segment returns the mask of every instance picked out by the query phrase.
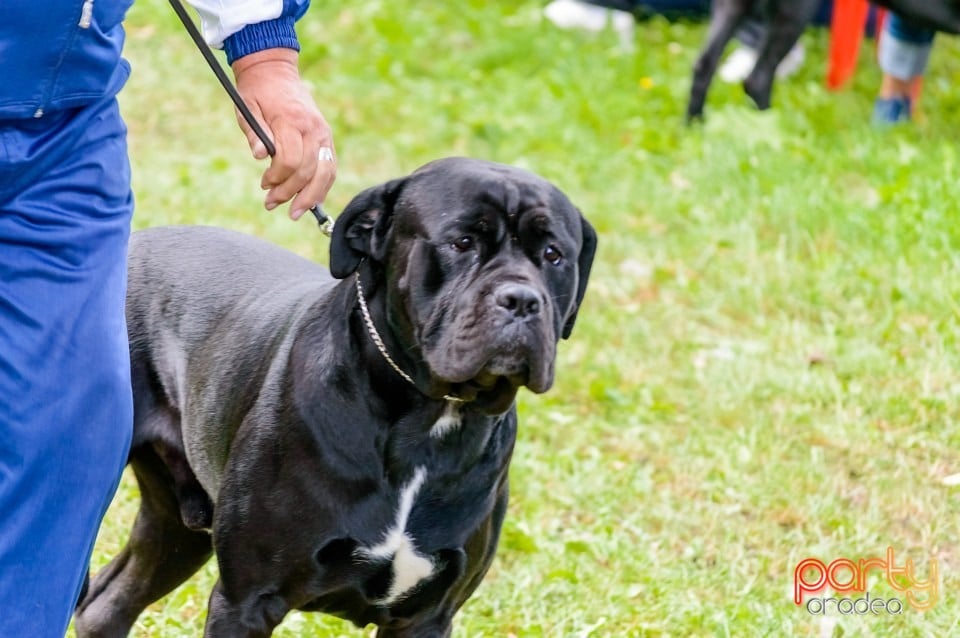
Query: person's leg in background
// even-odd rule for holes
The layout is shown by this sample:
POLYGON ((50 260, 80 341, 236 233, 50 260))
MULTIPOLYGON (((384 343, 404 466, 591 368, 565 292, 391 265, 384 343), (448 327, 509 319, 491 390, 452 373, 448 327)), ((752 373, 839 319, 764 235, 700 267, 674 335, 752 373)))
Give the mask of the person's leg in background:
POLYGON ((124 307, 126 280, 126 250, 133 205, 124 126, 115 100, 76 111, 52 113, 36 120, 0 121, 0 514, 0 637, 61 638, 65 632, 83 581, 100 521, 116 489, 127 456, 132 430, 132 402, 124 307))
POLYGON ((632 12, 634 3, 629 0, 614 0, 610 2, 598 2, 575 0, 554 0, 543 8, 544 16, 558 27, 565 29, 580 29, 592 32, 600 32, 610 27, 616 32, 624 49, 629 50, 633 48, 633 38, 635 19, 632 12))
POLYGON ((703 17, 709 12, 709 0, 553 0, 544 9, 544 14, 552 23, 561 28, 577 28, 593 32, 599 32, 610 27, 617 33, 624 49, 633 49, 634 28, 637 17, 641 17, 659 14, 671 17, 703 17))
MULTIPOLYGON (((611 27, 619 34, 624 44, 629 44, 633 36, 634 16, 665 15, 669 17, 706 17, 710 10, 710 0, 553 0, 544 8, 544 15, 559 28, 578 28, 595 32, 611 27)), ((759 48, 766 35, 766 20, 759 8, 755 8, 737 31, 735 37, 739 44, 718 69, 718 74, 722 80, 732 83, 742 82, 752 70, 757 58, 759 48)), ((799 41, 781 62, 777 69, 777 77, 786 77, 798 71, 805 59, 805 49, 799 41)), ((814 22, 820 24, 828 23, 832 0, 824 0, 814 22)))
POLYGON ((880 38, 878 55, 880 67, 883 73, 880 90, 874 106, 873 122, 880 124, 887 124, 910 120, 912 116, 912 90, 916 81, 923 76, 927 66, 934 38, 936 32, 915 25, 890 12, 883 28, 880 38))
POLYGON ((616 24, 628 20, 632 21, 638 16, 664 15, 670 18, 679 17, 704 17, 708 15, 711 0, 554 0, 544 8, 544 15, 552 22, 562 28, 580 28, 592 31, 599 31, 606 27, 608 23, 616 24))

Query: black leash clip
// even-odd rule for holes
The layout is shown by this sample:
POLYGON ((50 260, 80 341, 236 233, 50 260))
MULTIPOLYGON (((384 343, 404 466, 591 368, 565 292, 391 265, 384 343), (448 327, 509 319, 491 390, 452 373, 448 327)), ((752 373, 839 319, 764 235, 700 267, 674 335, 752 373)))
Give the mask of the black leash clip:
POLYGON ((334 219, 325 213, 322 209, 319 204, 316 204, 309 210, 317 220, 321 232, 327 237, 331 237, 334 229, 334 219))

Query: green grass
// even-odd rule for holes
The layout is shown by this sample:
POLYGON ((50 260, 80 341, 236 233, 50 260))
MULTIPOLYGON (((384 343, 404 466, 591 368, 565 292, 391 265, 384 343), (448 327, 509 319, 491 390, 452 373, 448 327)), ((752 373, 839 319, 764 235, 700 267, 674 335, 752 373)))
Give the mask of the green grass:
MULTIPOLYGON (((635 54, 619 51, 615 36, 561 32, 540 18, 541 2, 397 2, 316 3, 299 27, 304 45, 302 70, 336 134, 341 172, 326 207, 336 214, 359 189, 401 175, 440 155, 472 155, 525 166, 555 181, 596 225, 602 240, 587 300, 572 338, 561 346, 558 383, 547 396, 520 396, 521 429, 512 472, 512 501, 498 558, 484 583, 458 617, 455 636, 943 636, 960 633, 960 492, 941 480, 960 471, 960 253, 958 133, 960 46, 947 36, 937 42, 917 124, 883 131, 868 125, 878 76, 867 42, 855 82, 839 94, 823 88, 827 33, 807 33, 808 61, 799 75, 776 85, 773 112, 755 113, 737 86, 714 85, 704 126, 690 129, 681 124, 690 69, 705 26, 654 20, 637 27, 635 54), (799 559, 880 556, 889 545, 925 569, 930 557, 939 560, 942 600, 927 614, 820 619, 791 603, 792 571, 799 559)), ((252 232, 324 263, 328 244, 308 218, 295 225, 282 213, 262 211, 259 171, 236 127, 230 105, 162 0, 141 0, 129 17, 128 53, 135 73, 123 96, 134 162, 138 228, 171 223, 210 223, 252 232)), ((133 636, 200 635, 215 568, 212 564, 141 617, 133 636)), ((136 486, 127 476, 102 530, 93 563, 99 569, 121 545, 136 508, 136 486)), ((276 635, 362 636, 371 633, 316 614, 291 614, 276 635)), ((889 598, 897 592, 876 581, 870 594, 889 598)))

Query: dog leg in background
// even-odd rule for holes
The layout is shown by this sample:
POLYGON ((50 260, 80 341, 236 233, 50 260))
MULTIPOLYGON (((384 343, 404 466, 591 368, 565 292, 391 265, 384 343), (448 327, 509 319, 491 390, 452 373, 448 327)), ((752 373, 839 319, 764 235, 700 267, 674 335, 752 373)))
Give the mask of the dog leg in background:
POLYGON ((777 68, 797 42, 816 11, 820 0, 800 0, 796 2, 780 2, 770 22, 766 37, 760 47, 756 64, 744 82, 744 90, 760 110, 770 109, 773 84, 777 68))
POLYGON ((709 26, 707 42, 694 65, 692 83, 686 118, 688 123, 701 118, 708 90, 724 50, 734 33, 753 5, 752 0, 714 0, 711 19, 709 26))

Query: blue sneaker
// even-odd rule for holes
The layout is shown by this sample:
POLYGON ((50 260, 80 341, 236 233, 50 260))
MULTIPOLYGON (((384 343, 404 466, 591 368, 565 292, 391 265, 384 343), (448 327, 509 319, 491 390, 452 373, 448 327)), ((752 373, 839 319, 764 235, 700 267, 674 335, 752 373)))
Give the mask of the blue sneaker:
POLYGON ((877 125, 888 125, 911 120, 912 112, 912 106, 910 97, 896 97, 892 98, 877 98, 875 101, 872 122, 877 125))

